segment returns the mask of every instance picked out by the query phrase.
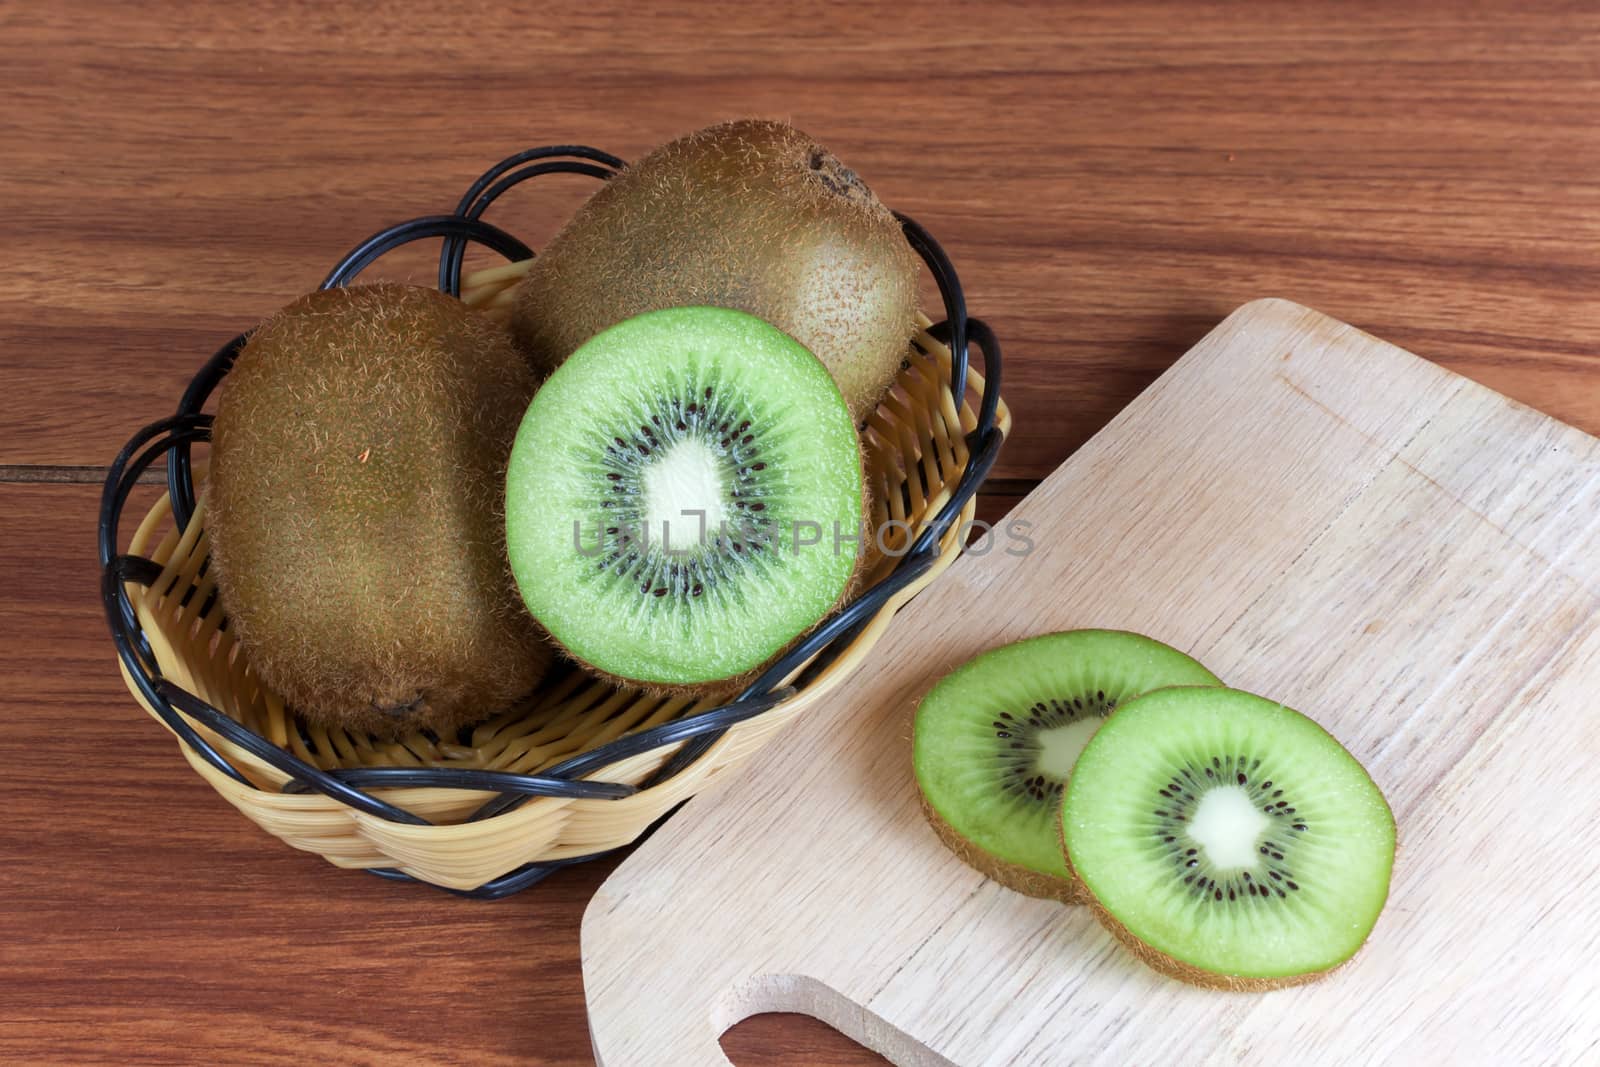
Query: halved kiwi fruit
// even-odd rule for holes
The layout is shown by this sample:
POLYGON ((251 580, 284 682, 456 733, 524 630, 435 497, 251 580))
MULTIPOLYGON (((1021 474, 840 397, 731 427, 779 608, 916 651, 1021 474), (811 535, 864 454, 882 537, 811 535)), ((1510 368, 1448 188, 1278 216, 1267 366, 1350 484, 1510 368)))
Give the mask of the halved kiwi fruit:
POLYGON ((847 594, 857 569, 863 517, 863 481, 859 441, 842 396, 822 363, 794 339, 752 315, 728 309, 692 307, 649 312, 613 326, 590 339, 553 373, 529 407, 513 447, 507 478, 507 531, 510 562, 528 608, 575 658, 608 677, 660 690, 723 693, 733 689, 815 625, 847 594))
POLYGON ((1078 902, 1082 896, 1059 847, 1058 824, 1062 786, 1069 780, 1078 755, 1112 709, 1151 689, 1176 685, 1221 685, 1214 675, 1190 657, 1153 639, 1120 630, 1077 630, 1034 637, 985 652, 943 678, 920 703, 914 722, 914 764, 925 813, 944 843, 969 865, 1023 894, 1078 902))
POLYGON ((1316 723, 1288 707, 1247 693, 1220 688, 1172 688, 1141 696, 1111 715, 1080 756, 1063 798, 1062 834, 1075 874, 1091 895, 1094 912, 1142 960, 1164 973, 1204 986, 1240 989, 1270 988, 1312 980, 1351 958, 1366 940, 1386 900, 1395 849, 1394 817, 1380 791, 1358 761, 1316 723))

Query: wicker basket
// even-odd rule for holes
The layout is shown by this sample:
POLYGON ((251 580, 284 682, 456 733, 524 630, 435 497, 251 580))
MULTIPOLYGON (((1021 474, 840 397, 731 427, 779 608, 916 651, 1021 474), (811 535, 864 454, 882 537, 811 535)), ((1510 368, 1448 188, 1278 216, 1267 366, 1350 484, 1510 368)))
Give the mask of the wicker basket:
MULTIPOLYGON (((570 666, 556 670, 530 699, 454 739, 421 733, 388 742, 306 724, 259 683, 229 632, 208 568, 202 460, 191 458, 191 446, 206 439, 210 419, 199 410, 231 364, 242 338, 236 338, 200 371, 174 415, 141 431, 118 456, 106 484, 100 523, 103 599, 128 687, 149 713, 175 733, 190 765, 251 820, 298 849, 317 852, 336 865, 418 880, 471 896, 498 897, 526 887, 553 870, 625 846, 722 772, 743 762, 794 717, 828 696, 869 654, 896 611, 956 558, 974 512, 973 498, 1010 424, 997 390, 965 365, 966 337, 981 345, 991 379, 998 373, 998 345, 982 322, 967 319, 955 273, 931 237, 906 218, 906 233, 938 280, 948 316, 937 328, 925 322, 899 380, 864 430, 869 482, 883 551, 871 562, 863 592, 728 705, 652 696, 598 682, 570 666), (121 513, 142 472, 158 459, 167 461, 167 489, 119 552, 121 513)), ((501 313, 532 255, 518 240, 478 219, 485 207, 509 187, 536 174, 564 171, 606 176, 622 163, 596 150, 565 146, 522 153, 497 166, 475 185, 456 214, 413 220, 362 243, 324 283, 344 284, 385 250, 422 237, 447 237, 440 270, 441 288, 492 314, 501 313), (514 262, 460 279, 466 240, 487 244, 514 262)))

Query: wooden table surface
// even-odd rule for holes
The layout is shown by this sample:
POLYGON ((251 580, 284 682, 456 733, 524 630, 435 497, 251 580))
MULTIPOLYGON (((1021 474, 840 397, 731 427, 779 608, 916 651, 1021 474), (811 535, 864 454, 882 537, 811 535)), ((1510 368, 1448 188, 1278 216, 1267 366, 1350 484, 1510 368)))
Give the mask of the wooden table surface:
MULTIPOLYGON (((631 158, 677 133, 740 114, 788 118, 828 143, 890 202, 938 234, 963 274, 970 304, 1003 338, 1016 428, 983 506, 994 515, 1068 455, 1230 309, 1258 295, 1286 296, 1344 319, 1592 432, 1600 429, 1600 17, 1591 4, 1303 4, 686 4, 434 5, 142 4, 0 2, 0 545, 0 747, 6 812, 0 842, 0 1061, 589 1063, 576 935, 583 906, 612 864, 575 868, 501 904, 473 903, 332 868, 261 833, 201 784, 122 687, 96 599, 92 522, 103 467, 132 430, 170 410, 192 369, 219 343, 317 282, 336 258, 370 232, 403 217, 447 209, 486 164, 529 144, 587 142, 631 158)), ((877 1063, 816 1022, 772 1016, 736 1026, 724 1044, 739 1065, 877 1063)), ((490 217, 538 246, 590 189, 576 177, 518 189, 490 217)), ((383 265, 388 276, 427 280, 427 249, 383 265)))

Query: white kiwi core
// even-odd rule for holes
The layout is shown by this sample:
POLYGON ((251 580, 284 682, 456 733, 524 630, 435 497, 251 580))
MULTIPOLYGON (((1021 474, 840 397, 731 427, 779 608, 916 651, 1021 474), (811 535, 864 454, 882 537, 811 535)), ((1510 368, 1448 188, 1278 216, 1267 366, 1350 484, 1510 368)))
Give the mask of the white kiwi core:
POLYGON ((1255 866, 1259 846, 1271 822, 1256 806, 1242 787, 1230 785, 1214 788, 1201 796, 1189 824, 1188 835, 1203 851, 1210 865, 1219 870, 1249 869, 1255 866))
POLYGON ((648 536, 666 543, 669 537, 671 550, 680 551, 699 547, 703 528, 707 540, 713 539, 726 519, 726 489, 722 462, 704 442, 695 437, 686 437, 675 443, 644 471, 645 518, 648 536), (698 512, 704 512, 703 526, 698 512))
POLYGON ((1038 772, 1056 781, 1065 782, 1081 753, 1105 719, 1096 715, 1092 715, 1041 731, 1037 735, 1037 741, 1040 747, 1035 767, 1038 772))

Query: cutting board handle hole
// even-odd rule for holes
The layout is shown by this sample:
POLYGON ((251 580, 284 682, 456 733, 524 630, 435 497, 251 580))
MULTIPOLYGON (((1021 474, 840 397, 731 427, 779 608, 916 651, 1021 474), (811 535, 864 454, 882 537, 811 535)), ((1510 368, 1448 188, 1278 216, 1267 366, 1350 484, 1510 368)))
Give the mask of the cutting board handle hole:
POLYGON ((770 1057, 772 1049, 767 1023, 752 1017, 778 1013, 806 1015, 836 1033, 825 1036, 819 1026, 810 1035, 819 1052, 831 1048, 845 1055, 848 1041, 884 1056, 887 1063, 906 1067, 941 1067, 948 1062, 865 1008, 813 977, 790 975, 757 975, 727 990, 713 1007, 711 1020, 731 1063, 738 1067, 740 1052, 761 1049, 770 1057))
POLYGON ((724 1033, 720 1040, 722 1051, 734 1067, 752 1067, 757 1064, 785 1063, 832 1064, 876 1064, 892 1067, 891 1063, 826 1023, 801 1013, 762 1013, 746 1018, 724 1033))

